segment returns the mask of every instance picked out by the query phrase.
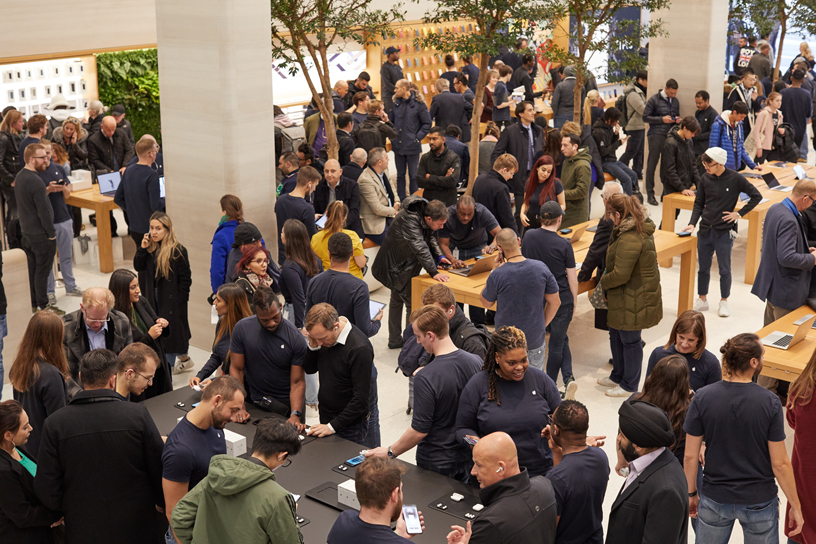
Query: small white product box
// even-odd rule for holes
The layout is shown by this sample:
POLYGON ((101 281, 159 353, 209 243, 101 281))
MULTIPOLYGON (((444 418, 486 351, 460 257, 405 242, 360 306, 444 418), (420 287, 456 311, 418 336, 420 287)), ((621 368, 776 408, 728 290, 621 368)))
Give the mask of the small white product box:
POLYGON ((227 450, 227 454, 233 456, 237 457, 246 453, 247 451, 247 446, 246 437, 237 433, 231 431, 227 429, 223 429, 225 437, 227 450))
POLYGON ((356 492, 355 481, 350 479, 345 482, 337 486, 338 492, 338 503, 360 510, 360 506, 358 501, 356 492))

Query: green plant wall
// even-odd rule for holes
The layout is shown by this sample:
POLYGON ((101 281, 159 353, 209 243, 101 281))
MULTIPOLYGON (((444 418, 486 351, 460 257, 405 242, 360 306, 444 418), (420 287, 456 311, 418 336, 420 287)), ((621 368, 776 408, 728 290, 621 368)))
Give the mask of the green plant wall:
POLYGON ((133 132, 137 141, 143 134, 152 134, 161 145, 159 81, 157 51, 156 48, 96 54, 98 76, 99 98, 103 105, 109 108, 116 104, 123 104, 126 111, 126 117, 131 123, 133 132))

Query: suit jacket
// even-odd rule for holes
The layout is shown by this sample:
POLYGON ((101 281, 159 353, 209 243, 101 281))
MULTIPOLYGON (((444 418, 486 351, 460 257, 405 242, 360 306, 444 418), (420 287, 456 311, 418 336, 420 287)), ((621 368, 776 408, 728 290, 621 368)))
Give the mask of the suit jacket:
POLYGON ((688 508, 687 483, 683 469, 670 450, 666 449, 615 499, 610 511, 607 532, 606 544, 685 544, 688 540, 688 508))
MULTIPOLYGON (((519 168, 514 176, 508 183, 511 192, 517 195, 523 195, 529 175, 528 166, 529 135, 527 130, 522 128, 521 123, 517 122, 506 128, 502 133, 491 155, 491 164, 503 153, 509 153, 515 157, 519 164, 519 168)), ((543 148, 544 138, 544 130, 535 123, 532 123, 533 145, 533 151, 537 152, 543 148)))
POLYGON ((468 103, 463 95, 453 92, 443 92, 434 96, 430 108, 430 115, 434 122, 434 126, 440 127, 444 130, 451 124, 458 126, 463 132, 462 142, 469 141, 470 129, 468 122, 468 111, 472 115, 473 106, 472 103, 468 103))
POLYGON ((392 204, 398 202, 394 197, 395 192, 391 186, 386 174, 384 174, 385 188, 374 170, 370 167, 366 167, 357 180, 360 194, 360 219, 362 223, 364 234, 380 235, 385 231, 386 223, 386 218, 393 218, 396 214, 395 208, 389 205, 389 199, 392 204))

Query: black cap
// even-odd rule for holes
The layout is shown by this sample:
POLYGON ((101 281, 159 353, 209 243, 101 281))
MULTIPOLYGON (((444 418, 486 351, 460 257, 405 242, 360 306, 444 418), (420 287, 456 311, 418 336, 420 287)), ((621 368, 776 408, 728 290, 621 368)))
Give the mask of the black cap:
POLYGON ((397 47, 391 46, 387 48, 385 52, 386 55, 391 55, 391 54, 400 52, 400 49, 397 47))
POLYGON ((237 226, 234 231, 234 242, 232 245, 233 248, 240 248, 240 246, 253 243, 261 240, 262 236, 257 227, 253 224, 245 221, 237 226))
POLYGON ((548 201, 541 205, 539 215, 541 219, 547 219, 545 220, 555 219, 563 215, 564 215, 564 211, 559 204, 555 201, 548 201))
POLYGON ((116 115, 122 115, 126 114, 124 106, 121 104, 115 104, 111 109, 111 114, 116 115))

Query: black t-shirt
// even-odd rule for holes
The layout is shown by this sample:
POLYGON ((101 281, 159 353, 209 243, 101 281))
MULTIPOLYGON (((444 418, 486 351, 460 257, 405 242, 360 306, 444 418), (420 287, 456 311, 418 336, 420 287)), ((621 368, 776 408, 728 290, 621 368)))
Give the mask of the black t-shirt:
POLYGON ((689 381, 691 389, 696 392, 703 387, 722 380, 722 371, 721 366, 716 356, 708 350, 704 350, 699 359, 695 359, 692 354, 680 354, 676 349, 676 345, 672 345, 667 349, 662 346, 655 348, 651 354, 649 359, 646 374, 646 378, 650 375, 656 365, 661 359, 670 355, 678 354, 683 356, 686 360, 689 368, 689 381))
POLYGON ((562 304, 573 304, 574 300, 569 287, 566 270, 576 266, 573 249, 569 240, 562 237, 557 233, 541 228, 526 231, 523 237, 522 254, 525 258, 541 261, 545 264, 556 279, 562 304))
POLYGON ((389 526, 369 524, 359 518, 359 512, 353 509, 342 512, 337 518, 327 538, 327 544, 406 544, 407 540, 394 532, 389 526))
POLYGON ((529 199, 527 217, 538 217, 540 213, 540 209, 543 202, 553 201, 557 201, 557 196, 564 192, 563 185, 560 180, 556 179, 554 182, 554 198, 549 195, 545 195, 542 203, 541 199, 541 195, 544 185, 543 183, 539 183, 529 199))
POLYGON ((315 212, 313 205, 305 200, 305 199, 287 194, 283 194, 277 198, 275 206, 275 211, 277 219, 278 250, 278 263, 282 265, 285 260, 285 247, 281 240, 281 234, 283 226, 286 220, 291 219, 296 219, 301 221, 306 228, 310 239, 317 232, 314 219, 315 212))
POLYGON ((463 249, 471 249, 484 247, 488 243, 489 232, 499 227, 497 220, 489 210, 481 204, 476 203, 473 217, 469 224, 462 224, 456 213, 456 205, 448 207, 449 217, 442 229, 438 231, 438 238, 450 238, 451 246, 463 249))
POLYGON ((185 415, 173 431, 169 434, 162 453, 162 477, 173 482, 189 482, 189 489, 191 489, 207 476, 211 457, 226 453, 226 444, 223 431, 213 427, 203 430, 189 422, 185 415))
MULTIPOLYGON (((54 224, 61 223, 73 219, 70 215, 62 192, 55 192, 47 194, 54 213, 54 224)), ((38 173, 47 188, 51 182, 57 182, 63 185, 71 183, 62 166, 58 165, 52 160, 46 170, 38 173)))
POLYGON ((560 544, 603 544, 603 503, 610 473, 609 460, 605 452, 601 448, 588 447, 582 451, 564 455, 560 463, 554 467, 546 476, 552 483, 557 505, 557 513, 560 517, 555 540, 560 544))
POLYGON ((370 296, 367 284, 362 280, 349 273, 335 271, 330 269, 319 274, 310 280, 306 293, 306 313, 314 305, 320 303, 328 303, 336 309, 339 315, 347 318, 349 322, 356 326, 369 338, 373 336, 380 330, 381 321, 371 321, 369 300, 370 296))
POLYGON ((767 442, 780 442, 785 440, 785 433, 782 407, 778 397, 755 383, 738 383, 721 381, 697 390, 686 416, 684 430, 689 435, 697 437, 702 436, 706 445, 706 461, 701 494, 720 504, 757 504, 770 501, 778 495, 767 442))

